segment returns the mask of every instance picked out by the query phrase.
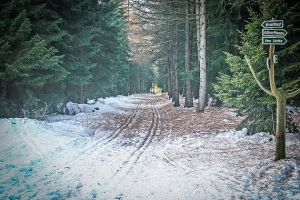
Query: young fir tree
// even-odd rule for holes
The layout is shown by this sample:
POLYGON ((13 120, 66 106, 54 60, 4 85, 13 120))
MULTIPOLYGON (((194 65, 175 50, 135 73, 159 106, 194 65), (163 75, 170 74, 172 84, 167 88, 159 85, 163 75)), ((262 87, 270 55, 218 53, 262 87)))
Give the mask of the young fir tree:
MULTIPOLYGON (((237 48, 242 55, 246 55, 251 58, 251 62, 257 73, 258 78, 265 86, 269 85, 268 69, 266 65, 266 60, 269 47, 261 44, 261 23, 266 20, 270 20, 271 16, 284 20, 287 25, 285 27, 289 33, 287 39, 291 41, 283 46, 276 46, 276 50, 280 64, 277 64, 275 79, 278 86, 282 86, 279 90, 284 89, 288 85, 283 84, 293 80, 292 84, 288 84, 289 89, 294 89, 299 86, 299 39, 296 33, 300 30, 294 26, 299 23, 297 16, 299 9, 298 7, 290 7, 283 1, 271 1, 269 4, 259 3, 259 10, 256 12, 249 8, 250 16, 250 21, 245 28, 246 32, 241 33, 241 45, 237 48), (293 77, 289 76, 290 73, 296 73, 293 77)), ((246 114, 247 118, 240 124, 239 128, 247 127, 250 133, 254 133, 263 131, 273 133, 275 132, 276 114, 276 102, 274 97, 268 95, 263 91, 260 88, 253 77, 243 57, 226 53, 226 62, 228 63, 231 74, 221 74, 218 78, 218 83, 214 85, 214 89, 218 92, 217 96, 231 106, 238 109, 238 111, 246 114)), ((292 123, 286 127, 293 131, 292 123)))
POLYGON ((39 108, 39 104, 44 104, 45 101, 49 102, 47 97, 45 88, 50 84, 55 83, 64 79, 67 73, 61 66, 63 55, 59 55, 57 49, 52 46, 52 42, 59 41, 65 33, 59 29, 59 25, 61 21, 46 5, 35 1, 19 1, 13 0, 11 1, 5 1, 0 4, 1 29, 0 36, 0 44, 2 47, 0 52, 1 68, 0 72, 1 92, 2 97, 1 102, 1 113, 3 116, 14 115, 22 110, 30 110, 39 108))
MULTIPOLYGON (((247 14, 243 5, 235 6, 227 1, 214 0, 210 0, 207 4, 207 69, 207 87, 209 96, 214 94, 212 83, 216 83, 216 79, 219 73, 223 73, 228 74, 229 72, 228 66, 224 61, 226 57, 225 52, 232 53, 230 54, 237 55, 238 53, 235 47, 239 42, 239 35, 236 29, 242 29, 243 15, 247 14)), ((217 105, 220 105, 221 103, 217 97, 217 105)))

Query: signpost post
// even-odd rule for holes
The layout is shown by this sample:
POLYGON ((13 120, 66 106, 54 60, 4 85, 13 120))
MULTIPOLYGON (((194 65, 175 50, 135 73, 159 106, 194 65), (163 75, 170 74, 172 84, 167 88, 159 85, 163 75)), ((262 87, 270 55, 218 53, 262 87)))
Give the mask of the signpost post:
POLYGON ((272 19, 272 21, 266 21, 262 23, 263 28, 269 28, 263 30, 262 33, 263 38, 262 39, 263 44, 270 44, 269 53, 269 58, 267 58, 267 65, 269 72, 270 90, 264 87, 259 80, 256 75, 251 65, 250 59, 245 54, 245 58, 248 65, 254 78, 263 91, 267 92, 266 93, 275 97, 277 106, 276 113, 276 142, 275 157, 275 161, 282 159, 286 157, 286 103, 288 98, 291 98, 299 94, 300 94, 300 88, 292 92, 285 92, 280 90, 276 87, 275 80, 275 76, 274 63, 277 63, 277 59, 278 59, 276 55, 274 55, 275 49, 275 45, 283 45, 288 41, 283 37, 288 33, 284 30, 278 29, 279 28, 283 28, 283 20, 278 20, 272 19))

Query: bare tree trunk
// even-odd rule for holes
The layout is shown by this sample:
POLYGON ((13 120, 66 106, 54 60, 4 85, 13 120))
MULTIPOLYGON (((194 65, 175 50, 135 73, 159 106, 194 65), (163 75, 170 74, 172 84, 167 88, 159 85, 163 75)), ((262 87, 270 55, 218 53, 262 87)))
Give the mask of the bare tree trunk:
POLYGON ((174 82, 173 84, 174 90, 172 98, 172 101, 175 103, 173 104, 175 107, 179 107, 180 105, 179 100, 179 96, 178 79, 178 25, 176 22, 175 26, 173 42, 173 58, 174 82))
POLYGON ((7 97, 7 85, 5 81, 3 81, 0 87, 1 87, 1 95, 3 99, 6 99, 7 97))
POLYGON ((141 83, 141 89, 140 93, 144 93, 144 68, 143 66, 141 73, 141 80, 140 85, 141 83))
POLYGON ((173 92, 172 85, 172 78, 171 61, 169 55, 168 57, 168 91, 169 99, 172 98, 172 90, 173 92))
POLYGON ((204 109, 206 105, 206 21, 205 0, 196 0, 196 14, 197 34, 197 38, 198 54, 198 58, 200 66, 200 79, 199 96, 197 110, 197 112, 204 112, 204 109))
POLYGON ((277 99, 277 113, 276 132, 276 145, 275 160, 278 160, 286 157, 286 133, 285 135, 286 129, 286 99, 283 97, 279 98, 275 98, 277 99))
POLYGON ((133 75, 130 74, 127 82, 128 92, 128 94, 132 94, 132 88, 131 81, 132 77, 131 76, 133 75))
POLYGON ((138 74, 139 72, 138 79, 138 85, 137 92, 140 93, 141 93, 141 73, 139 70, 138 74))
POLYGON ((188 76, 186 79, 186 90, 185 107, 189 108, 192 107, 193 107, 193 102, 191 84, 190 74, 191 52, 191 37, 190 39, 191 34, 189 21, 190 19, 190 5, 187 1, 186 6, 186 13, 185 30, 185 34, 186 38, 185 45, 185 69, 188 76))
POLYGON ((80 86, 80 103, 86 103, 86 99, 85 94, 86 90, 86 86, 80 86))

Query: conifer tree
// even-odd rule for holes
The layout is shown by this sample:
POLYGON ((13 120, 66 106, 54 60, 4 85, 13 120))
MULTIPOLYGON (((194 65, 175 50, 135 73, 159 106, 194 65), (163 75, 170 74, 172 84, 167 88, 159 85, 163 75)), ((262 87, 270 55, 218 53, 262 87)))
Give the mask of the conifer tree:
POLYGON ((123 9, 119 8, 118 2, 106 1, 108 2, 103 1, 99 6, 97 13, 97 22, 94 26, 98 27, 98 31, 94 32, 92 41, 93 56, 92 54, 91 61, 96 62, 96 66, 91 70, 92 74, 92 78, 88 88, 87 94, 90 96, 107 96, 121 94, 128 94, 129 70, 128 52, 129 50, 126 28, 126 18, 123 9), (103 93, 99 91, 105 91, 103 93))
MULTIPOLYGON (((266 4, 258 2, 259 9, 255 11, 250 8, 250 21, 246 26, 246 32, 241 32, 241 45, 237 48, 242 55, 246 55, 251 58, 251 62, 257 74, 258 78, 264 85, 268 85, 268 69, 266 65, 266 60, 268 51, 267 47, 261 44, 261 23, 266 20, 270 20, 270 16, 274 16, 278 19, 284 20, 286 24, 290 24, 286 28, 289 34, 286 36, 289 42, 283 46, 276 46, 276 50, 278 54, 280 64, 276 69, 275 80, 276 78, 278 86, 283 86, 278 90, 285 90, 289 87, 289 91, 294 91, 299 85, 299 76, 289 76, 288 74, 292 73, 299 74, 295 66, 299 66, 299 56, 297 56, 299 51, 299 38, 296 34, 299 30, 294 26, 300 22, 296 16, 300 8, 294 5, 289 5, 281 1, 271 1, 268 5, 267 13, 265 8, 266 4), (292 81, 293 84, 283 84, 292 81)), ((274 97, 268 95, 261 90, 253 78, 251 73, 245 61, 242 56, 226 53, 226 61, 229 65, 231 74, 219 74, 218 83, 213 86, 218 93, 217 96, 225 101, 231 106, 239 109, 241 113, 246 113, 247 117, 239 127, 247 127, 250 133, 254 133, 263 131, 273 133, 275 132, 276 112, 275 108, 276 102, 274 97)), ((286 127, 292 131, 293 126, 286 127)))
POLYGON ((221 103, 218 98, 215 98, 214 94, 215 92, 212 83, 216 83, 216 79, 219 73, 223 73, 227 74, 230 73, 228 66, 225 61, 226 56, 224 53, 225 51, 234 55, 238 55, 238 51, 234 46, 239 44, 240 37, 237 30, 243 30, 244 18, 247 18, 248 13, 245 7, 245 4, 234 5, 234 3, 230 3, 230 1, 211 0, 207 2, 207 90, 209 96, 217 100, 216 104, 220 105, 221 103))
POLYGON ((70 2, 50 0, 46 3, 42 1, 20 0, 5 1, 0 2, 0 43, 1 47, 0 54, 1 112, 1 116, 14 116, 23 109, 28 110, 38 109, 46 103, 55 109, 57 103, 63 103, 67 101, 83 102, 88 98, 113 95, 127 92, 127 84, 129 75, 128 54, 128 46, 124 14, 117 1, 104 0, 100 1, 74 1, 70 2))
POLYGON ((69 77, 65 80, 67 97, 71 101, 84 103, 87 98, 95 98, 101 96, 117 95, 120 89, 126 87, 128 75, 128 67, 127 56, 128 48, 125 30, 125 19, 117 1, 95 1, 86 0, 84 1, 73 1, 71 5, 69 2, 61 2, 57 3, 58 13, 64 20, 63 28, 68 32, 63 41, 58 44, 60 51, 66 54, 63 65, 70 73, 69 77))
POLYGON ((59 41, 65 33, 59 27, 61 19, 44 4, 36 1, 14 1, 2 1, 0 10, 1 20, 1 26, 0 45, 2 45, 0 56, 1 64, 1 76, 0 80, 2 87, 2 105, 3 112, 1 112, 4 116, 19 112, 23 109, 28 110, 35 109, 47 99, 47 92, 43 88, 51 83, 55 83, 64 79, 67 73, 61 66, 63 55, 58 54, 58 50, 51 45, 52 42, 59 41), (8 98, 17 107, 13 108, 8 102, 8 98))

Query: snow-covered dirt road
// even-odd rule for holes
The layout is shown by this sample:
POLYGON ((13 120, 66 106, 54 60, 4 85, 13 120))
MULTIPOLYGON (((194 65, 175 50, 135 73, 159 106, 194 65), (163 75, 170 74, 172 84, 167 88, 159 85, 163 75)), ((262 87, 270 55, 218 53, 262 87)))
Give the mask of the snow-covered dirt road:
POLYGON ((247 130, 235 131, 234 129, 243 118, 234 114, 229 108, 207 108, 204 113, 196 113, 194 109, 174 108, 166 95, 155 95, 146 94, 103 99, 92 105, 80 105, 85 112, 72 116, 52 116, 41 122, 30 119, 0 119, 0 199, 173 199, 300 199, 300 154, 299 150, 300 134, 287 134, 287 150, 288 158, 280 161, 274 162, 275 137, 265 133, 260 133, 250 136, 246 136, 247 130))

